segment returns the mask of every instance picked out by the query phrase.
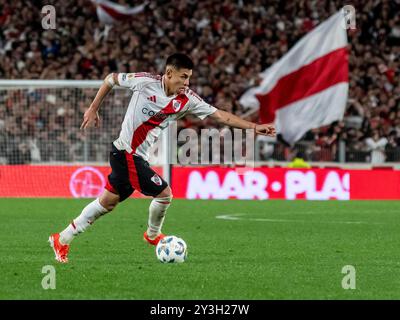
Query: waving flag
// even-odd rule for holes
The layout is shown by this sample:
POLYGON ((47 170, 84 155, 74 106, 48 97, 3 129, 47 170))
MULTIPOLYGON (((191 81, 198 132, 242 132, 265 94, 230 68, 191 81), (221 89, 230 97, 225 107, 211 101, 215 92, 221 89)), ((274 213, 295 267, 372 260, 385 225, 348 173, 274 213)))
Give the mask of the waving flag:
POLYGON ((134 7, 129 7, 114 3, 114 2, 106 0, 92 0, 96 6, 96 9, 99 20, 105 24, 113 24, 119 21, 130 19, 134 15, 139 13, 143 11, 147 3, 142 4, 134 7))
POLYGON ((281 134, 284 140, 293 145, 298 140, 309 130, 323 126, 342 119, 347 101, 348 89, 348 60, 347 37, 344 21, 344 16, 342 12, 338 12, 306 35, 288 52, 277 62, 261 73, 262 81, 260 85, 245 92, 240 101, 244 106, 259 107, 260 120, 264 123, 275 122, 277 132, 281 134))

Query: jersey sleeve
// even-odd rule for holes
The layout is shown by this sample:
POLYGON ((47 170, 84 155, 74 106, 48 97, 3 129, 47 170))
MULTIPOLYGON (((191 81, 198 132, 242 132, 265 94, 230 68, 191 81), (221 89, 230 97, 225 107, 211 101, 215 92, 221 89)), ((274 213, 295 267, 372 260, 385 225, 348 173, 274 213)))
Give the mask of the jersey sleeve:
POLYGON ((143 81, 143 76, 142 78, 141 73, 119 73, 118 76, 118 80, 119 86, 127 88, 134 89, 143 81))
POLYGON ((191 90, 188 91, 189 103, 189 108, 188 113, 192 114, 199 118, 203 120, 210 115, 217 111, 217 108, 207 103, 200 97, 194 92, 191 90))

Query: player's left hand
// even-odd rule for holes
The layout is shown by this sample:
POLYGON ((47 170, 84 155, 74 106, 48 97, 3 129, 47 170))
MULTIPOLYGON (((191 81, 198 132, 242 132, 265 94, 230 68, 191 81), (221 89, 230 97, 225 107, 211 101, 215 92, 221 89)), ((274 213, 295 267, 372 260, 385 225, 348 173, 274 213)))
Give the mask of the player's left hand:
POLYGON ((272 137, 276 135, 276 130, 274 124, 258 124, 260 125, 256 125, 255 130, 256 134, 258 134, 266 136, 272 136, 272 137))

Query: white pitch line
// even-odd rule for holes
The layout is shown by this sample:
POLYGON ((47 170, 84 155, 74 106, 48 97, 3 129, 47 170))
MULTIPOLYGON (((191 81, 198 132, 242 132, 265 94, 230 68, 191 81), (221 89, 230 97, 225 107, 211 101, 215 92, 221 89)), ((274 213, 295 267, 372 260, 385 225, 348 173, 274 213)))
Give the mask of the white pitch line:
POLYGON ((296 223, 311 223, 309 222, 316 223, 339 224, 385 224, 381 222, 354 221, 318 221, 310 220, 288 219, 282 219, 260 218, 242 217, 246 215, 247 214, 242 213, 238 213, 236 214, 228 214, 220 215, 216 216, 216 219, 229 220, 244 220, 251 221, 274 222, 287 222, 291 223, 295 222, 296 223))

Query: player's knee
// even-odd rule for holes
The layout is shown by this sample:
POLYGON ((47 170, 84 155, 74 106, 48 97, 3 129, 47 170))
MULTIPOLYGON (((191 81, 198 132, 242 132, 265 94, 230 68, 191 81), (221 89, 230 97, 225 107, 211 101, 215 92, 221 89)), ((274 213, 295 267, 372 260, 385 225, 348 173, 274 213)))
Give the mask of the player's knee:
POLYGON ((107 210, 109 212, 113 210, 117 205, 119 202, 120 197, 119 196, 118 194, 115 194, 107 190, 104 190, 103 194, 99 197, 99 201, 103 208, 107 210))
POLYGON ((100 204, 109 212, 113 210, 117 205, 119 202, 118 198, 117 197, 113 197, 101 196, 99 200, 100 204))
POLYGON ((113 202, 115 203, 109 202, 111 203, 107 203, 105 208, 110 212, 111 211, 117 206, 118 202, 113 202))
POLYGON ((103 199, 100 199, 100 204, 109 212, 111 211, 117 206, 118 202, 115 202, 103 199))
POLYGON ((171 188, 168 186, 155 198, 170 198, 170 200, 172 200, 172 196, 173 197, 171 188))

